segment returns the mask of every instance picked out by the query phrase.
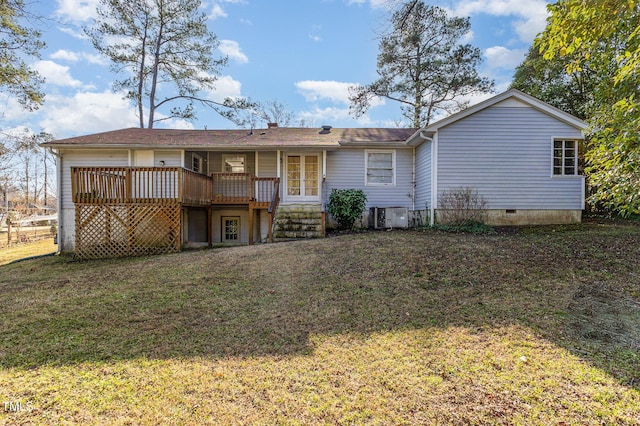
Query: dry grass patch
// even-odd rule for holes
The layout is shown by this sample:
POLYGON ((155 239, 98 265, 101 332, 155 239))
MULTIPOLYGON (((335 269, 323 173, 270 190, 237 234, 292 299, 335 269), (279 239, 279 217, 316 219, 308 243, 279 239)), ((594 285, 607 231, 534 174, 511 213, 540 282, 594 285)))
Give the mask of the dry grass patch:
POLYGON ((8 302, 0 308, 0 400, 30 402, 33 411, 0 412, 0 422, 43 424, 435 424, 636 424, 640 422, 640 342, 636 328, 640 320, 640 272, 636 259, 640 257, 639 227, 585 225, 580 227, 539 229, 493 235, 453 235, 436 232, 375 232, 311 241, 212 250, 146 258, 77 262, 61 256, 5 266, 0 269, 0 289, 8 302))
POLYGON ((9 248, 0 249, 0 266, 1 266, 16 260, 28 257, 54 253, 57 251, 57 245, 53 244, 52 238, 31 243, 15 244, 9 248))

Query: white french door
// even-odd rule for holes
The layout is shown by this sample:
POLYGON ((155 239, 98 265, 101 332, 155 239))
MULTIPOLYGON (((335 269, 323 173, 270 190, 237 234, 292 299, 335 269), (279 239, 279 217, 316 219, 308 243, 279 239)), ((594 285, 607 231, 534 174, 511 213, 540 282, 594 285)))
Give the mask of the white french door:
POLYGON ((316 154, 311 155, 295 154, 287 154, 286 159, 286 201, 320 201, 320 156, 316 154))

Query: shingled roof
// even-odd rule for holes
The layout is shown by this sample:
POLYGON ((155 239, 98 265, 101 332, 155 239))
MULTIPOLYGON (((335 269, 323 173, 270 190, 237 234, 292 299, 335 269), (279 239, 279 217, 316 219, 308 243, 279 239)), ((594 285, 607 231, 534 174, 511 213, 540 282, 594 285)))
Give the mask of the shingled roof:
POLYGON ((298 128, 277 127, 267 129, 241 130, 195 130, 130 128, 52 141, 45 144, 54 147, 66 148, 73 147, 103 147, 107 148, 126 147, 141 147, 195 149, 236 148, 240 149, 281 148, 289 147, 334 148, 344 145, 356 146, 379 145, 403 145, 417 129, 401 128, 298 128))

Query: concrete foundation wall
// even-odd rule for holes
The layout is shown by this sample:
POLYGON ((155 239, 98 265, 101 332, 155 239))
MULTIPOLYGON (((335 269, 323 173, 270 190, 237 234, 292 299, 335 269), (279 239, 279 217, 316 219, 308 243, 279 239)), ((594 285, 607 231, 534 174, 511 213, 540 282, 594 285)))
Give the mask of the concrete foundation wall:
MULTIPOLYGON (((495 226, 502 226, 537 225, 564 224, 577 223, 581 222, 582 214, 582 210, 511 210, 491 209, 486 211, 486 223, 495 226)), ((436 221, 438 215, 436 210, 436 221)))

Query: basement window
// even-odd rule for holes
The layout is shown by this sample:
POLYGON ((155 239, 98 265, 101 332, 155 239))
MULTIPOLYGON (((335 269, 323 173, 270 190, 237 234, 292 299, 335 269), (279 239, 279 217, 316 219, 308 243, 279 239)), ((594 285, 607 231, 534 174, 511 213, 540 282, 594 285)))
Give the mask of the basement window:
POLYGON ((224 242, 238 242, 240 239, 240 217, 222 217, 222 238, 224 242))

